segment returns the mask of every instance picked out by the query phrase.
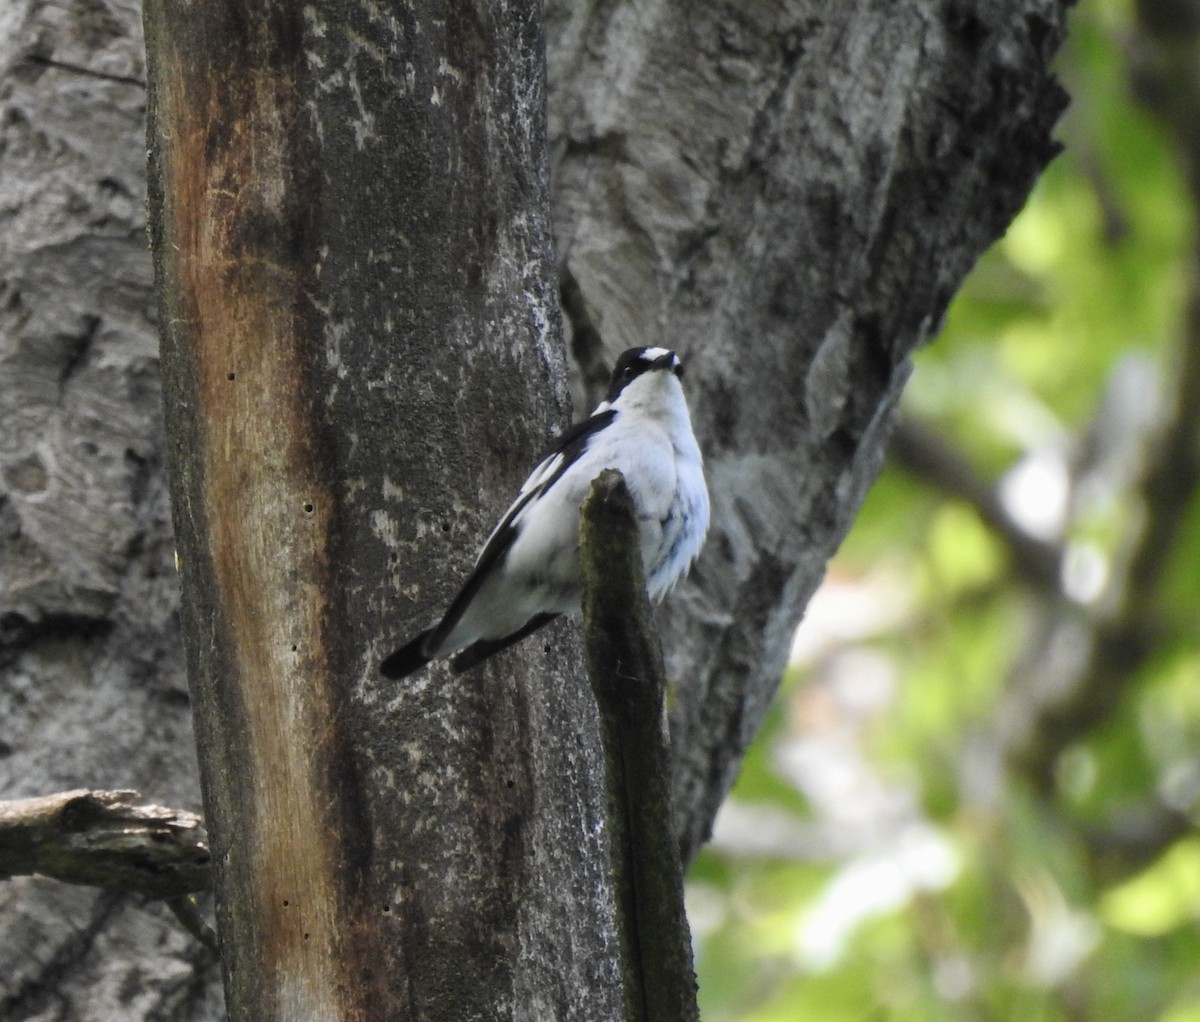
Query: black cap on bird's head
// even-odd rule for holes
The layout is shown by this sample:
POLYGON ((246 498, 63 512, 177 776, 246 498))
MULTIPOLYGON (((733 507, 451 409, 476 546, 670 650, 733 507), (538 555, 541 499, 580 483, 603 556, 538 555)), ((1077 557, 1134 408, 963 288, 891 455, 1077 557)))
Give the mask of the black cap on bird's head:
POLYGON ((639 347, 626 350, 618 359, 614 369, 605 402, 613 403, 627 385, 644 373, 661 370, 669 371, 677 377, 682 379, 683 373, 682 362, 674 351, 660 347, 639 347))

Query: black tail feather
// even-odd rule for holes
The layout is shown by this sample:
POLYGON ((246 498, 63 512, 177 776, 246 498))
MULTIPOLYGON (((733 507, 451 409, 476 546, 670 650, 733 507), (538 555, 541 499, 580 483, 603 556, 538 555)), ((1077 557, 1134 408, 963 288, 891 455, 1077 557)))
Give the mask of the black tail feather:
POLYGON ((451 665, 454 673, 461 673, 475 666, 490 656, 507 648, 560 616, 555 613, 543 613, 532 618, 525 626, 513 633, 500 639, 481 640, 467 647, 452 659, 451 665))
POLYGON ((423 650, 426 641, 432 632, 432 629, 427 629, 393 652, 380 663, 380 673, 386 678, 394 680, 401 679, 413 673, 430 662, 432 658, 426 655, 423 650))

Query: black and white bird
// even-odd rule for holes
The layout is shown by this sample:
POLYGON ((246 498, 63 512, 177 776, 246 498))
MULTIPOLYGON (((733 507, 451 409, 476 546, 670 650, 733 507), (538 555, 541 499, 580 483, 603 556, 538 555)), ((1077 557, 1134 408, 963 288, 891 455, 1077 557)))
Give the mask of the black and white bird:
POLYGON ((522 486, 518 496, 486 542, 467 581, 437 624, 411 639, 381 662, 381 673, 388 678, 403 678, 435 659, 456 653, 451 667, 461 673, 564 614, 577 613, 580 608, 579 510, 595 478, 607 467, 621 471, 637 512, 648 595, 658 603, 684 575, 699 552, 709 524, 709 501, 701 460, 681 384, 682 364, 675 352, 659 347, 641 347, 625 351, 617 361, 607 394, 589 418, 567 430, 522 486))

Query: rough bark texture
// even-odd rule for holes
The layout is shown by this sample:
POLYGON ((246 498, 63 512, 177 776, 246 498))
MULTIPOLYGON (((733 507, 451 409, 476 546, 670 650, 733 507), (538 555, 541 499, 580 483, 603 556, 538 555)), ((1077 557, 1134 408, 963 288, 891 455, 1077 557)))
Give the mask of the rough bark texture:
POLYGON ((866 0, 858 2, 645 2, 550 5, 551 142, 556 157, 555 228, 575 335, 575 360, 585 368, 631 344, 656 343, 678 349, 687 361, 689 397, 712 491, 714 526, 700 562, 662 616, 669 677, 677 687, 672 729, 676 760, 676 801, 685 861, 698 849, 776 690, 796 623, 876 474, 913 349, 934 334, 952 295, 980 252, 1004 230, 1056 148, 1050 133, 1066 99, 1047 67, 1065 31, 1065 0, 866 0))
POLYGON ((147 803, 135 792, 77 790, 26 799, 0 801, 0 878, 38 874, 67 882, 137 892, 156 898, 172 898, 208 890, 211 884, 210 857, 202 821, 196 814, 147 803))
POLYGON ((398 686, 379 677, 380 655, 444 606, 474 547, 565 410, 565 361, 556 346, 556 299, 545 148, 543 49, 539 0, 480 6, 418 1, 383 18, 374 4, 206 3, 148 0, 146 18, 150 76, 151 230, 161 293, 166 429, 198 745, 214 860, 218 924, 230 1018, 247 1021, 601 1019, 619 1015, 611 882, 607 876, 600 743, 574 643, 530 645, 460 679, 439 664, 398 686))
MULTIPOLYGON (((12 799, 83 787, 132 788, 165 805, 200 811, 183 653, 178 639, 177 590, 167 496, 160 455, 160 408, 152 272, 144 228, 145 98, 139 4, 132 0, 58 3, 6 0, 0 6, 0 797, 12 799)), ((219 975, 214 959, 159 903, 29 876, 0 884, 0 1018, 109 1022, 154 1018, 217 1018, 220 1012, 219 975)))
POLYGON ((666 729, 666 680, 661 645, 646 590, 635 507, 622 475, 607 469, 596 479, 580 513, 580 565, 585 662, 589 681, 596 700, 603 743, 610 851, 616 899, 621 973, 625 990, 624 1022, 698 1022, 698 1011, 691 936, 684 905, 684 888, 671 807, 671 773, 669 739, 666 729))
MULTIPOLYGON (((795 620, 875 472, 910 350, 930 332, 962 275, 1011 218, 1050 152, 1049 130, 1062 100, 1045 67, 1062 33, 1065 2, 1053 0, 864 0, 858 3, 553 2, 548 5, 555 224, 581 381, 628 343, 666 342, 688 357, 688 389, 713 488, 715 528, 697 573, 664 608, 664 642, 676 693, 677 796, 685 854, 697 847, 775 688, 795 620)), ((0 20, 0 798, 31 796, 79 786, 131 787, 164 804, 199 809, 158 436, 158 386, 150 265, 142 231, 143 89, 137 0, 3 0, 0 20)), ((358 108, 355 88, 412 65, 427 93, 455 97, 454 75, 433 79, 437 41, 423 40, 400 56, 372 47, 386 24, 365 20, 354 35, 329 39, 331 62, 312 71, 353 113, 325 124, 324 229, 342 232, 320 286, 338 294, 350 247, 375 273, 346 305, 315 310, 347 374, 324 415, 336 415, 368 385, 377 417, 363 431, 392 431, 387 511, 373 535, 342 534, 331 549, 377 541, 398 551, 392 578, 379 590, 365 577, 352 589, 359 643, 400 639, 451 591, 556 413, 511 418, 514 391, 553 394, 551 364, 503 342, 507 323, 483 335, 449 303, 404 303, 407 236, 374 234, 401 192, 435 225, 443 189, 478 189, 473 160, 418 167, 420 127, 399 123, 387 100, 358 108), (448 325, 444 347, 422 349, 403 375, 380 370, 389 343, 434 321, 448 325), (361 174, 363 150, 395 146, 389 173, 361 174), (449 415, 460 384, 476 415, 449 415), (378 343, 360 364, 354 341, 367 333, 378 343)), ((508 825, 549 798, 548 762, 582 785, 590 760, 573 685, 533 666, 545 645, 563 650, 574 632, 565 625, 465 692, 438 682, 386 697, 364 684, 349 694, 351 721, 403 749, 438 747, 437 757, 381 784, 494 798, 492 816, 427 818, 415 803, 387 802, 433 850, 464 832, 484 846, 511 831, 564 880, 557 891, 488 904, 495 920, 519 914, 525 960, 562 956, 576 901, 600 898, 600 878, 573 879, 577 848, 597 841, 595 818, 577 832, 537 834, 508 825), (472 744, 488 743, 512 771, 479 778, 440 769, 472 744), (559 746, 525 763, 518 746, 530 732, 555 732, 559 746)), ((0 886, 0 1018, 218 1020, 221 1005, 212 958, 159 906, 31 877, 0 886)), ((602 987, 608 978, 569 974, 549 993, 522 972, 511 983, 529 1018, 604 1017, 605 1006, 562 991, 602 987)), ((493 271, 475 253, 504 234, 485 221, 461 248, 447 222, 436 246, 420 252, 468 290, 493 271)), ((415 976, 433 998, 473 950, 452 927, 442 970, 415 976)), ((412 927, 440 925, 463 909, 451 888, 412 927)), ((484 869, 461 847, 425 870, 484 869)), ((364 477, 362 449, 338 449, 346 480, 364 477)), ((366 763, 364 787, 383 771, 366 763)))

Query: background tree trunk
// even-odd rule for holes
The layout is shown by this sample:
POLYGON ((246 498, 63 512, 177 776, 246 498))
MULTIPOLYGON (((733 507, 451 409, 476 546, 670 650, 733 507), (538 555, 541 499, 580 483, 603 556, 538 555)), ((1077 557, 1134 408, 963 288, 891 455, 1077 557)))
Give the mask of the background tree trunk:
POLYGON ((687 361, 689 398, 713 497, 713 528, 696 570, 665 607, 662 622, 669 676, 678 685, 672 718, 676 805, 685 863, 701 845, 777 687, 796 625, 881 464, 912 351, 937 331, 949 301, 978 256, 1006 227, 1056 148, 1050 133, 1067 99, 1047 67, 1065 32, 1064 0, 870 0, 864 3, 663 3, 550 5, 551 144, 556 155, 554 220, 561 269, 576 300, 564 302, 574 333, 571 353, 589 381, 595 366, 631 344, 654 342, 679 350, 687 361))
MULTIPOLYGON (((144 79, 139 4, 133 0, 52 4, 37 0, 6 0, 0 8, 0 666, 0 798, 43 795, 104 779, 100 787, 137 789, 168 805, 200 811, 186 676, 176 614, 178 600, 166 484, 162 473, 158 341, 143 212, 145 190, 144 79)), ((0 1019, 217 1019, 221 1013, 219 972, 211 955, 157 902, 34 878, 20 878, 0 885, 0 1019)))
MULTIPOLYGON (((698 571, 664 609, 664 644, 676 686, 677 805, 685 854, 697 847, 775 688, 795 622, 876 471, 911 350, 932 332, 963 274, 1014 213, 1053 149, 1048 132, 1063 102, 1046 66, 1062 35, 1065 3, 1048 0, 881 1, 858 3, 548 5, 555 226, 581 395, 621 347, 647 341, 675 346, 689 361, 688 389, 714 492, 715 527, 698 571)), ((142 231, 143 74, 137 4, 130 0, 11 0, 0 18, 0 429, 0 625, 4 630, 0 796, 16 797, 81 786, 134 787, 153 800, 198 809, 160 456, 157 371, 149 260, 142 231)), ((353 540, 386 544, 429 572, 410 590, 366 587, 359 645, 401 636, 446 594, 562 408, 552 397, 553 355, 513 349, 457 323, 444 349, 427 351, 414 388, 370 363, 345 391, 375 380, 376 430, 412 430, 413 440, 396 444, 388 475, 405 483, 383 535, 353 540), (539 378, 529 418, 512 421, 513 388, 539 378), (447 417, 452 385, 462 383, 472 415, 447 417), (454 500, 440 464, 476 495, 454 500)), ((0 887, 0 1016, 76 1019, 217 1019, 221 1005, 213 961, 160 907, 30 879, 0 887)), ((500 796, 515 814, 548 782, 520 741, 557 720, 565 757, 586 789, 589 752, 577 743, 578 687, 549 679, 574 651, 571 625, 547 640, 559 653, 543 668, 540 643, 516 655, 523 668, 469 705, 453 703, 465 691, 430 685, 405 712, 438 723, 454 748, 479 740, 494 698, 504 700, 498 750, 531 787, 500 796)), ((402 173, 352 170, 391 114, 367 107, 355 119, 332 124, 334 209, 391 209, 402 173)), ((322 312, 350 331, 410 330, 385 276, 352 305, 322 312)), ((554 905, 496 905, 503 912, 569 914, 588 881, 569 880, 554 905)), ((356 727, 397 710, 354 692, 356 727)), ((544 836, 547 858, 580 844, 562 834, 544 836)), ((439 833, 501 823, 444 818, 439 833)), ((448 184, 472 172, 466 163, 442 168, 448 184)), ((375 252, 389 261, 404 239, 391 236, 375 252)), ((545 941, 525 950, 530 957, 561 951, 545 941)), ((486 271, 477 254, 451 256, 445 257, 486 271)), ((601 981, 583 974, 565 981, 590 989, 601 981)), ((330 83, 342 100, 351 89, 349 78, 330 83)), ((550 865, 570 877, 574 863, 560 857, 550 865)), ((559 1017, 560 1004, 545 1001, 541 1017, 559 1017)), ((514 998, 536 996, 514 976, 514 998)))

